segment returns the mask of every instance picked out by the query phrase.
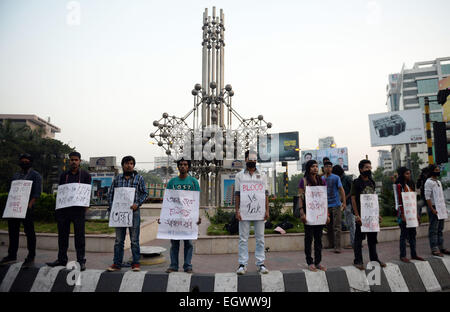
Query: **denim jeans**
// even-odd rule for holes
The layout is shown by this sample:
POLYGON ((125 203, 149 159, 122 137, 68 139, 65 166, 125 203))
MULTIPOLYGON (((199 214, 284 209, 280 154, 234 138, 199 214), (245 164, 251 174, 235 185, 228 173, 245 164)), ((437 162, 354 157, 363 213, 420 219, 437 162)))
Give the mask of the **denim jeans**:
POLYGON ((353 213, 351 204, 349 204, 346 207, 345 211, 344 209, 344 215, 346 226, 350 233, 350 240, 352 247, 354 247, 355 229, 355 217, 353 213))
POLYGON ((328 209, 330 216, 330 222, 327 226, 327 233, 329 244, 328 248, 333 248, 336 250, 340 250, 341 248, 341 244, 342 214, 341 207, 339 206, 337 207, 328 207, 328 209))
POLYGON ((264 242, 264 220, 258 221, 246 221, 244 220, 239 222, 239 251, 238 260, 240 264, 247 266, 249 257, 248 254, 248 241, 250 230, 250 222, 254 223, 255 238, 256 242, 255 251, 256 265, 258 266, 264 264, 265 257, 264 242))
MULTIPOLYGON (((432 252, 435 251, 443 250, 444 248, 443 243, 444 243, 443 239, 444 219, 440 220, 439 220, 437 215, 433 214, 429 208, 427 206, 427 210, 429 218, 429 239, 430 247, 432 252)), ((434 205, 433 207, 435 209, 436 209, 434 205)))
MULTIPOLYGON (((171 240, 170 258, 171 260, 170 268, 178 271, 179 263, 178 258, 179 260, 179 254, 180 240, 171 240)), ((191 263, 193 251, 193 245, 191 240, 183 240, 184 242, 184 261, 183 268, 185 271, 189 269, 192 269, 192 265, 191 263)))
POLYGON ((305 230, 304 243, 304 248, 307 264, 310 265, 314 263, 314 265, 319 265, 321 261, 322 256, 321 251, 322 253, 322 237, 323 229, 324 225, 313 225, 315 226, 308 225, 303 226, 305 230), (312 243, 314 239, 314 260, 311 255, 312 249, 312 243))
POLYGON ((411 257, 414 258, 417 256, 416 249, 416 229, 415 227, 411 228, 407 228, 407 223, 402 221, 399 225, 401 230, 400 241, 400 257, 406 257, 406 241, 407 239, 410 245, 411 257))
MULTIPOLYGON (((132 264, 140 264, 140 247, 139 243, 140 227, 140 210, 138 209, 133 212, 133 226, 128 228, 129 230, 131 244, 132 258, 132 264)), ((124 242, 125 240, 127 227, 116 227, 116 236, 114 248, 114 257, 113 261, 115 265, 120 266, 122 265, 124 253, 124 242)))

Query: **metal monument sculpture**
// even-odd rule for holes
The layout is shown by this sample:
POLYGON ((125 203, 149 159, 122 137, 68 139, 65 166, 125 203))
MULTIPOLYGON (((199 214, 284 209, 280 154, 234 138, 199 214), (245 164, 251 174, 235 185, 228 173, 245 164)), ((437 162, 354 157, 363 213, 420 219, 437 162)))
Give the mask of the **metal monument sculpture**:
POLYGON ((202 206, 220 205, 220 174, 233 170, 224 168, 224 160, 243 159, 245 150, 256 149, 258 137, 265 135, 272 124, 265 121, 262 115, 252 118, 244 118, 232 107, 232 100, 234 92, 230 84, 225 85, 224 74, 224 49, 225 45, 224 36, 225 27, 223 10, 216 16, 216 7, 212 8, 212 16, 208 16, 208 8, 203 12, 202 71, 202 84, 195 84, 192 94, 194 98, 193 108, 184 116, 180 118, 166 113, 162 113, 162 118, 153 122, 153 126, 157 128, 154 132, 150 133, 150 137, 156 141, 157 145, 165 149, 167 155, 175 159, 188 156, 192 161, 192 172, 200 181, 202 206), (233 121, 238 123, 238 128, 232 129, 233 121))

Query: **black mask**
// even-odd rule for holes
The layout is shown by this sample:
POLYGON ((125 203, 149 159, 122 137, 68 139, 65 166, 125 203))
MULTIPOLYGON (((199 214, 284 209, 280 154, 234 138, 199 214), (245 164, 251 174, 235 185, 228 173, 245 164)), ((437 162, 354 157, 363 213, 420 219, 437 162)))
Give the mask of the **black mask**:
POLYGON ((362 176, 369 177, 370 178, 372 174, 373 173, 369 170, 367 171, 362 171, 361 174, 362 176))
POLYGON ((27 170, 32 167, 31 163, 25 163, 19 162, 19 165, 23 170, 27 170))
POLYGON ((251 169, 256 168, 256 162, 246 162, 246 164, 247 168, 251 169))
POLYGON ((430 174, 435 177, 440 177, 440 172, 434 172, 434 171, 430 174))

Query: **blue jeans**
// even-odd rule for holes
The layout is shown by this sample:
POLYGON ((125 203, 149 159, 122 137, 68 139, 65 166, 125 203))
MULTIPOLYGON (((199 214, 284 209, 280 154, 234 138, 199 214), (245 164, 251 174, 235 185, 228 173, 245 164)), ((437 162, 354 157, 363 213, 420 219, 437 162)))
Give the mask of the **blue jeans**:
MULTIPOLYGON (((171 240, 170 258, 171 260, 170 269, 176 270, 178 271, 179 264, 178 257, 179 259, 179 254, 180 240, 171 240)), ((191 263, 193 251, 193 245, 191 240, 183 240, 184 242, 184 261, 183 268, 185 271, 189 269, 192 269, 192 265, 191 263)))
MULTIPOLYGON (((133 212, 133 226, 128 228, 129 229, 131 245, 132 257, 133 259, 132 264, 139 264, 140 258, 140 247, 139 243, 140 227, 140 212, 138 208, 137 210, 133 212)), ((116 227, 116 236, 114 248, 114 258, 113 260, 114 264, 120 267, 122 265, 124 253, 124 243, 126 235, 127 227, 116 227)))
MULTIPOLYGON (((430 247, 432 252, 435 251, 443 250, 444 248, 443 243, 444 243, 443 239, 444 219, 440 220, 439 220, 437 215, 433 214, 429 208, 427 206, 427 210, 429 218, 429 239, 430 247)), ((434 205, 433 207, 435 209, 436 209, 434 205)))
POLYGON ((249 221, 243 220, 239 222, 239 244, 238 260, 239 264, 247 266, 249 257, 248 252, 248 241, 250 229, 250 222, 254 223, 255 240, 256 240, 255 252, 256 264, 258 266, 264 264, 265 257, 264 242, 264 230, 265 228, 263 220, 259 221, 249 221))
POLYGON ((344 211, 345 222, 348 230, 349 230, 350 234, 350 240, 352 247, 354 246, 355 230, 355 217, 353 213, 351 204, 346 205, 346 209, 344 211))

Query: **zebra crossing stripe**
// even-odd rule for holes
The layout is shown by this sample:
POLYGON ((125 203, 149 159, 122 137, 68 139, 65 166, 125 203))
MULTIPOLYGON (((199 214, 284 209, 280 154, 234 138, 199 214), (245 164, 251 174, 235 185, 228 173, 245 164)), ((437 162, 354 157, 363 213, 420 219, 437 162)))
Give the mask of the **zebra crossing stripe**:
POLYGON ((446 256, 442 258, 438 258, 441 259, 447 269, 447 270, 450 275, 450 257, 448 256, 446 256))
POLYGON ((262 274, 261 277, 262 288, 262 292, 284 292, 285 290, 284 284, 283 275, 280 271, 271 271, 267 274, 262 274))
POLYGON ((89 270, 81 272, 80 283, 80 285, 75 285, 73 292, 94 292, 95 290, 101 275, 104 271, 102 270, 89 270))
POLYGON ((166 292, 189 292, 190 284, 191 274, 186 273, 182 272, 174 272, 169 274, 169 276, 167 288, 166 292))
POLYGON ((235 273, 216 273, 215 275, 214 288, 214 292, 237 292, 237 285, 238 281, 237 274, 235 273))
POLYGON ((323 271, 312 272, 312 271, 305 269, 304 269, 308 290, 310 292, 329 292, 329 289, 327 280, 325 272, 323 271))
POLYGON ((352 292, 370 292, 370 287, 364 270, 360 270, 353 266, 346 266, 341 268, 345 270, 349 284, 350 290, 352 292))
POLYGON ((387 266, 383 269, 388 282, 390 288, 392 292, 409 292, 408 286, 407 285, 400 270, 399 266, 393 263, 387 263, 387 266))
POLYGON ((66 267, 62 266, 53 267, 43 266, 39 271, 39 272, 31 289, 30 292, 50 292, 57 277, 60 270, 64 269, 66 267))
POLYGON ((9 292, 10 289, 20 270, 23 263, 24 262, 19 262, 10 266, 0 286, 0 292, 9 292))
POLYGON ((145 276, 147 272, 144 271, 140 272, 127 271, 124 275, 121 284, 119 291, 120 292, 141 292, 142 290, 143 285, 145 276))
POLYGON ((423 261, 411 260, 411 262, 413 262, 416 267, 422 281, 427 291, 428 292, 442 291, 440 284, 435 276, 430 264, 428 261, 423 261))

